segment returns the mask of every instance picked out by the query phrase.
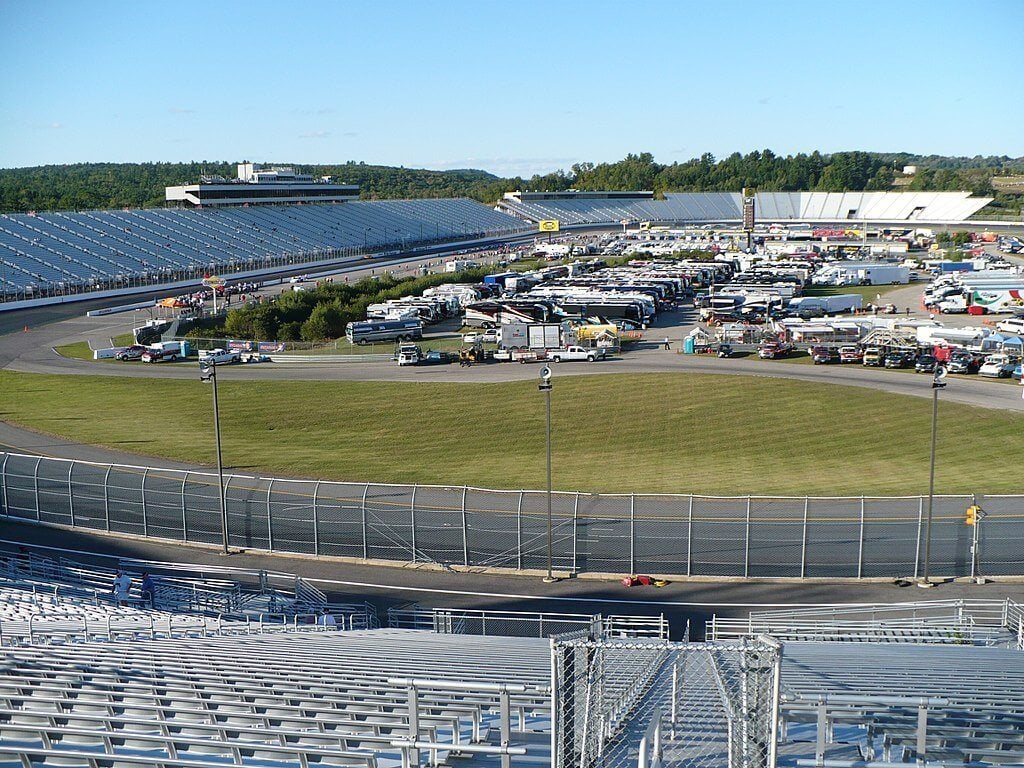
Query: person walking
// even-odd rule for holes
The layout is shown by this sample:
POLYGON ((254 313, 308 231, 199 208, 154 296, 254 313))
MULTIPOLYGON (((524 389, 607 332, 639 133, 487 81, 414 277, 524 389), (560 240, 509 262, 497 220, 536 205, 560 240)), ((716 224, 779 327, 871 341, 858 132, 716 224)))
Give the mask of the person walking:
POLYGON ((666 351, 671 349, 671 345, 670 340, 668 336, 666 336, 663 343, 663 347, 666 351))
POLYGON ((333 631, 337 630, 337 625, 335 617, 331 614, 329 612, 327 608, 323 608, 321 614, 317 618, 317 624, 323 628, 323 631, 333 631))

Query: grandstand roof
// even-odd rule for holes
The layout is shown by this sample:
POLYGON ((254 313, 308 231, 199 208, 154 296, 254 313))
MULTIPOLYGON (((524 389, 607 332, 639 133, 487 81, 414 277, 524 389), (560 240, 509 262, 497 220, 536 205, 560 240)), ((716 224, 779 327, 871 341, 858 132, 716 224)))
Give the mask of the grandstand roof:
MULTIPOLYGON (((756 216, 759 221, 815 221, 826 222, 853 221, 950 223, 963 221, 989 203, 993 198, 974 198, 967 192, 758 192, 756 196, 756 216)), ((602 199, 593 199, 582 194, 559 199, 549 196, 541 200, 527 195, 517 199, 508 195, 500 204, 500 208, 530 221, 557 219, 566 225, 581 224, 614 224, 624 220, 688 223, 687 222, 742 221, 742 195, 738 192, 667 193, 664 200, 640 200, 618 201, 607 191, 602 199)))

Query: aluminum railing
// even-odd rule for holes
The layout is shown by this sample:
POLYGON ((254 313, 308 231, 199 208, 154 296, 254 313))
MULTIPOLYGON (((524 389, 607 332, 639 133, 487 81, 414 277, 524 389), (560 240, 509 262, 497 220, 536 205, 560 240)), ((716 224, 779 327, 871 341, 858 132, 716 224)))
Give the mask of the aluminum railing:
POLYGON ((595 631, 609 637, 626 638, 668 638, 670 625, 664 615, 652 616, 628 616, 620 615, 605 617, 599 615, 541 612, 493 611, 469 609, 431 608, 388 608, 388 627, 428 630, 446 634, 470 634, 533 637, 548 637, 575 631, 595 631))

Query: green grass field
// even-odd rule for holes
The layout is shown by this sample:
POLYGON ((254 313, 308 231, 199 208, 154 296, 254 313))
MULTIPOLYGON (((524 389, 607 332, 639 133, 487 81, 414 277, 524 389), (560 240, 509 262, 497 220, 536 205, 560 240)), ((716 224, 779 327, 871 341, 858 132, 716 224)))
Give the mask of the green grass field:
POLYGON ((93 351, 86 340, 65 345, 58 346, 54 348, 57 353, 64 357, 92 361, 94 358, 93 351))
MULTIPOLYGON (((558 379, 553 396, 554 486, 585 491, 690 492, 713 494, 919 494, 927 491, 931 402, 862 389, 748 377, 671 374, 581 376, 558 379)), ((220 382, 221 421, 225 464, 233 470, 346 480, 464 484, 504 488, 541 488, 544 483, 544 405, 533 381, 489 384, 233 381, 227 371, 220 382)), ((199 381, 40 375, 0 371, 1 418, 47 433, 122 450, 208 464, 214 460, 211 390, 199 381)), ((936 485, 938 493, 1019 493, 1022 487, 1012 458, 1024 454, 1024 416, 941 402, 936 485)))
MULTIPOLYGON (((884 304, 886 295, 907 286, 897 284, 893 285, 851 286, 806 286, 801 295, 806 296, 829 296, 845 294, 858 294, 862 296, 865 303, 876 302, 876 295, 881 295, 884 304)), ((921 287, 922 293, 924 288, 923 283, 921 287)))

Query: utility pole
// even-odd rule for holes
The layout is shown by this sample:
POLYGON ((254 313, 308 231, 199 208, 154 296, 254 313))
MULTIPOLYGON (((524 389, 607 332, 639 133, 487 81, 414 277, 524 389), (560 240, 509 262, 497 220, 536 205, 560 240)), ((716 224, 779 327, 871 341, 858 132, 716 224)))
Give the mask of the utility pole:
POLYGON ((931 386, 933 391, 929 484, 925 540, 925 552, 922 577, 917 586, 923 588, 930 588, 936 586, 935 582, 930 581, 929 576, 934 493, 934 482, 937 434, 938 390, 947 386, 943 380, 948 373, 943 366, 936 366, 931 386))
POLYGON ((212 383, 215 440, 218 477, 218 490, 222 529, 222 540, 223 554, 229 554, 229 542, 228 519, 226 505, 226 497, 224 485, 220 429, 219 424, 219 406, 216 370, 216 363, 212 360, 205 364, 201 364, 201 381, 212 383))
POLYGON ((551 425, 551 393, 552 389, 550 368, 546 366, 540 370, 541 383, 538 387, 539 391, 544 392, 546 401, 546 462, 547 484, 546 500, 547 504, 547 575, 542 580, 546 583, 552 583, 560 580, 553 576, 553 527, 552 504, 552 448, 551 425))

